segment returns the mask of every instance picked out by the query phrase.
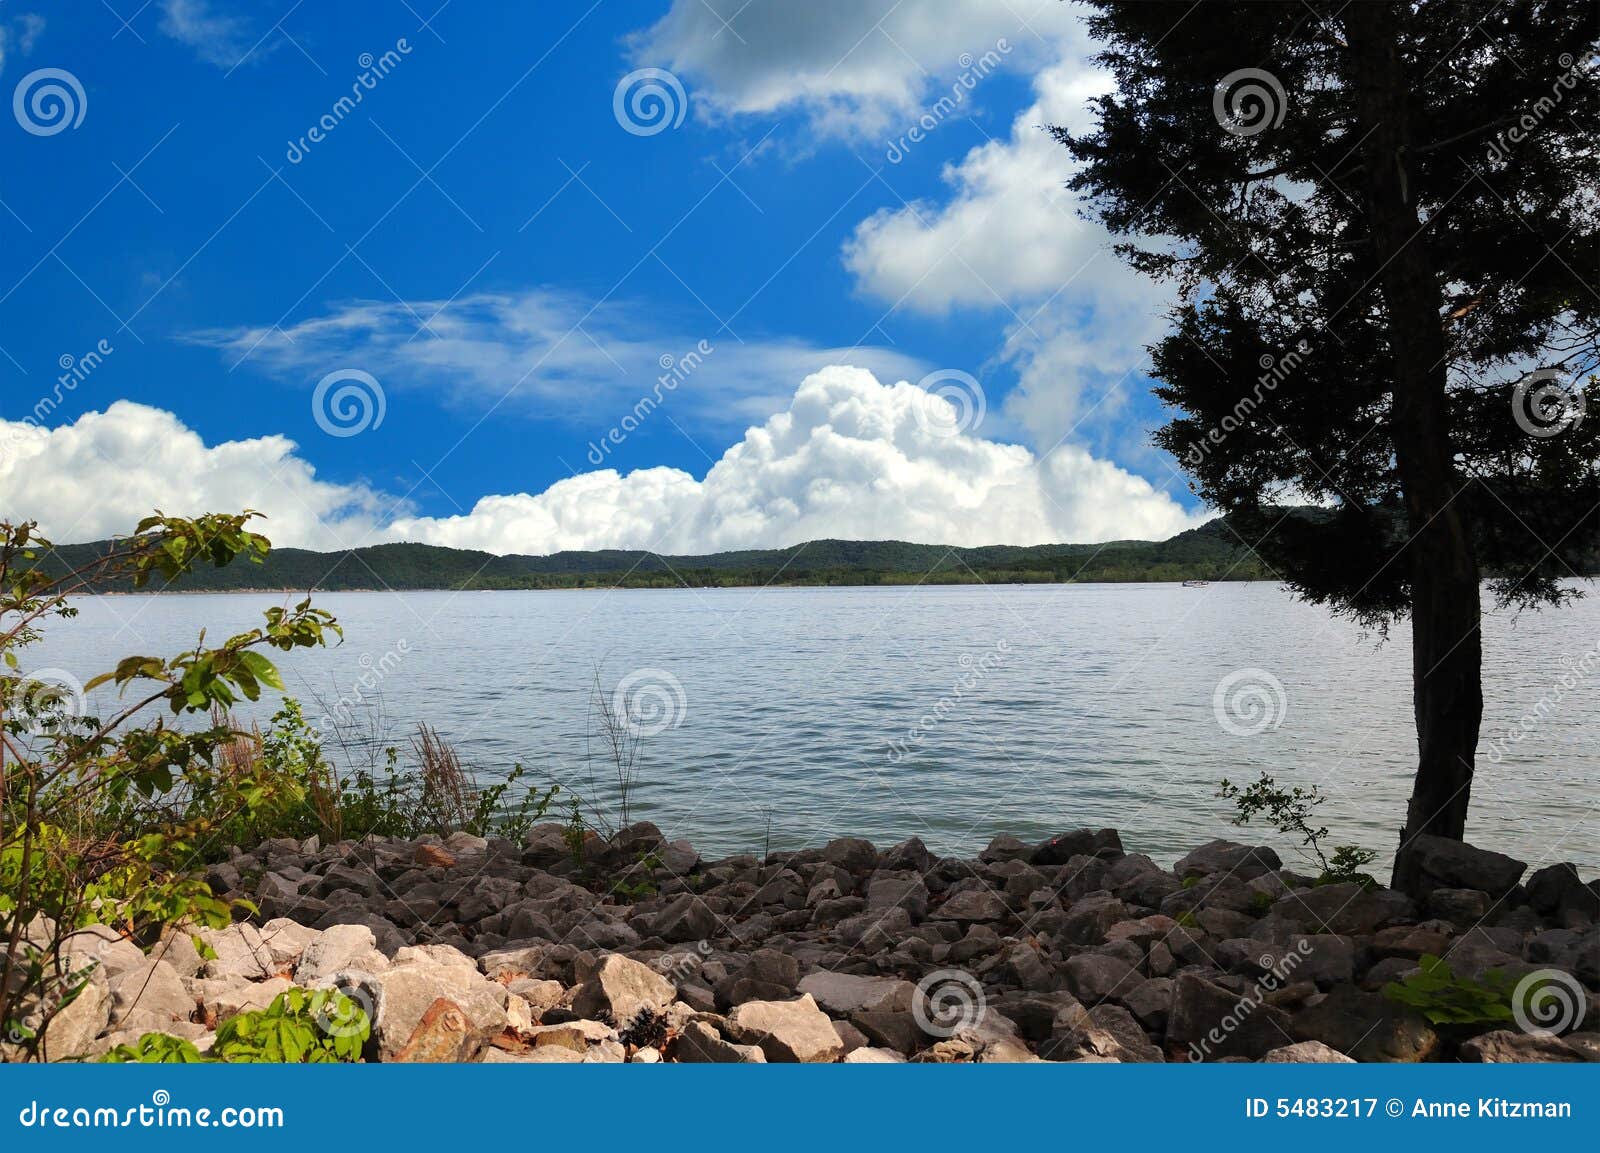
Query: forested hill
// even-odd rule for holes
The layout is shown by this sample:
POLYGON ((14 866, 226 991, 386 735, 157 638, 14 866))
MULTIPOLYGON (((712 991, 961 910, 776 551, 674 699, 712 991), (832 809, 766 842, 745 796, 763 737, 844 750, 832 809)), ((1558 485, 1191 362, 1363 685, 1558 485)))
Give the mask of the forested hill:
MULTIPOLYGON (((1105 581, 1246 580, 1272 576, 1219 521, 1160 542, 1126 541, 1089 545, 1000 546, 957 548, 890 541, 820 540, 784 549, 735 551, 699 556, 668 556, 629 550, 569 551, 542 557, 494 554, 411 543, 384 544, 331 554, 291 548, 274 549, 265 563, 201 569, 176 584, 172 591, 209 591, 249 589, 324 590, 511 589, 784 585, 835 585, 1105 581)), ((40 565, 55 573, 80 566, 108 547, 108 541, 58 547, 40 565)))

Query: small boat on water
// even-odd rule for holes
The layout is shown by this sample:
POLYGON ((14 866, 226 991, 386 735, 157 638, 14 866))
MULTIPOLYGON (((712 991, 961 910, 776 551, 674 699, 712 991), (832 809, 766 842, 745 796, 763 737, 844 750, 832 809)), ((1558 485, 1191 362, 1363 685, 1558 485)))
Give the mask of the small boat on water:
POLYGON ((1189 579, 1182 582, 1182 586, 1188 588, 1201 588, 1208 587, 1209 582, 1202 579, 1189 579))

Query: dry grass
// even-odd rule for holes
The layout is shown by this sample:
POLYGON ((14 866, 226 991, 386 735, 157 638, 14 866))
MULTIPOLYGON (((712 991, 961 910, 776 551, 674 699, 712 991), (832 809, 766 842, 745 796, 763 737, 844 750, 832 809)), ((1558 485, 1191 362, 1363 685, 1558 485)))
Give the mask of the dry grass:
POLYGON ((442 829, 460 829, 472 824, 479 802, 479 794, 453 746, 430 725, 419 722, 416 735, 412 739, 412 749, 418 768, 421 786, 421 805, 429 820, 442 829))

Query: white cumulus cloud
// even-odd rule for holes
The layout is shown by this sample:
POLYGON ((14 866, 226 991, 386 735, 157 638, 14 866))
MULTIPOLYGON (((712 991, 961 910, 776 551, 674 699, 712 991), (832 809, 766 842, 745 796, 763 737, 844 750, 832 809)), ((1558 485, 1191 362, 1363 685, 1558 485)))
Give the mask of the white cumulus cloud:
POLYGON ((1080 131, 1088 128, 1087 100, 1109 88, 1110 80, 1065 50, 1066 57, 1034 77, 1035 101, 1016 117, 1009 136, 975 147, 943 174, 952 192, 941 202, 924 201, 883 209, 860 223, 844 248, 844 260, 863 292, 935 316, 959 307, 995 309, 1007 319, 1000 354, 1018 373, 1018 386, 1007 398, 1004 411, 1045 447, 1112 416, 1123 401, 1123 387, 1138 380, 1148 363, 1144 348, 1162 331, 1168 292, 1125 267, 1111 249, 1112 239, 1099 224, 1083 218, 1078 197, 1064 186, 1074 171, 1070 155, 1043 128, 1061 124, 1080 131))
POLYGON ((387 519, 385 495, 364 486, 323 482, 286 438, 271 436, 207 446, 170 413, 124 401, 52 430, 0 422, 0 505, 10 517, 34 516, 60 541, 97 539, 125 530, 155 506, 176 514, 254 507, 270 515, 266 533, 278 544, 326 549, 385 540, 413 540, 500 553, 544 554, 564 549, 649 548, 672 554, 783 546, 817 538, 894 539, 963 546, 1165 538, 1198 522, 1175 501, 1146 481, 1075 446, 1065 446, 1041 460, 1024 447, 987 440, 975 431, 952 432, 956 409, 907 382, 884 386, 866 369, 834 366, 805 378, 788 408, 747 431, 700 479, 675 468, 655 467, 624 474, 604 468, 557 482, 541 492, 485 496, 466 514, 442 518, 408 515, 387 519))
POLYGON ((0 514, 14 520, 37 519, 45 536, 60 543, 98 540, 129 531, 138 520, 158 509, 175 516, 252 508, 271 515, 267 535, 279 544, 322 549, 338 548, 368 532, 388 505, 379 494, 364 486, 334 484, 318 479, 312 466, 298 456, 290 438, 271 435, 209 446, 169 411, 120 400, 101 412, 84 413, 74 423, 47 429, 27 422, 0 421, 0 514))
POLYGON ((633 38, 632 54, 637 64, 669 68, 691 83, 691 105, 713 117, 801 110, 815 131, 844 137, 879 136, 907 119, 931 92, 963 71, 962 55, 981 56, 1005 39, 1019 67, 1050 52, 1053 40, 1078 24, 1070 6, 1051 0, 940 0, 936 3, 908 3, 898 0, 676 0, 662 19, 633 38))

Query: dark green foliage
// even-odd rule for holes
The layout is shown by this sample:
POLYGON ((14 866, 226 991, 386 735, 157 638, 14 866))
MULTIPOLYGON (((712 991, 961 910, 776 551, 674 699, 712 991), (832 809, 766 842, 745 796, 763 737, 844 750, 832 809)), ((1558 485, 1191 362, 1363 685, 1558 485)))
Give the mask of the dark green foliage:
POLYGON ((1498 970, 1489 970, 1480 981, 1455 976, 1447 963, 1437 956, 1426 954, 1419 959, 1419 971, 1398 982, 1390 982, 1383 987, 1383 995, 1390 1000, 1417 1011, 1433 1025, 1499 1024, 1514 1021, 1512 999, 1514 984, 1508 975, 1498 970))
POLYGON ((1284 788, 1278 786, 1271 775, 1264 773, 1256 782, 1241 789, 1225 778, 1220 782, 1217 796, 1234 802, 1236 813, 1233 823, 1241 827, 1248 825, 1252 818, 1263 814, 1279 832, 1300 837, 1302 845, 1310 849, 1322 871, 1317 883, 1324 884, 1354 881, 1369 886, 1376 884, 1375 879, 1360 871, 1375 859, 1376 853, 1353 845, 1336 846, 1330 857, 1324 854, 1320 842, 1330 834, 1326 826, 1312 826, 1310 822, 1316 810, 1326 799, 1317 786, 1284 788))
MULTIPOLYGON (((1024 583, 1105 581, 1252 580, 1273 576, 1226 525, 1213 523, 1160 542, 1125 541, 1096 545, 999 546, 960 548, 889 541, 869 542, 823 540, 779 550, 750 550, 699 556, 669 556, 621 550, 558 553, 548 557, 504 556, 418 544, 375 545, 339 555, 277 548, 260 565, 188 574, 182 589, 260 589, 533 589, 618 587, 646 588, 931 583, 1024 583)), ((42 568, 80 563, 106 547, 101 543, 58 547, 42 568)))
POLYGON ((365 1011, 358 1003, 337 990, 289 988, 264 1009, 240 1014, 220 1024, 210 1056, 202 1055, 191 1042, 156 1032, 141 1036, 136 1044, 116 1046, 101 1059, 104 1063, 346 1063, 359 1061, 372 1028, 365 1011))
MULTIPOLYGON (((1093 1, 1088 18, 1117 91, 1092 101, 1100 123, 1093 133, 1053 132, 1084 165, 1071 183, 1109 228, 1128 237, 1118 249, 1133 265, 1182 289, 1172 331, 1153 347, 1158 396, 1175 411, 1157 441, 1187 466, 1198 492, 1307 597, 1372 620, 1409 610, 1412 573, 1394 438, 1395 324, 1378 275, 1388 255, 1376 248, 1369 212, 1349 23, 1363 4, 1316 11, 1300 2, 1093 1), (1268 71, 1285 90, 1282 123, 1251 134, 1231 134, 1218 123, 1212 99, 1224 76, 1250 66, 1268 71), (1332 513, 1284 519, 1277 496, 1286 486, 1331 506, 1332 513)), ((1600 264, 1600 219, 1592 196, 1600 175, 1592 144, 1600 87, 1580 71, 1593 59, 1600 7, 1524 0, 1454 0, 1450 3, 1397 4, 1403 104, 1414 143, 1405 156, 1405 194, 1426 226, 1412 241, 1430 256, 1448 353, 1448 435, 1460 475, 1458 497, 1483 567, 1504 597, 1522 604, 1558 599, 1557 581, 1592 569, 1600 536, 1600 386, 1595 383, 1600 301, 1588 283, 1600 264), (1586 396, 1589 418, 1553 437, 1530 437, 1513 418, 1513 385, 1537 364, 1553 365, 1586 396), (1504 135, 1532 113, 1538 125, 1513 144, 1504 135)))
POLYGON ((635 1015, 619 1032, 619 1039, 625 1045, 637 1048, 656 1047, 666 1040, 668 1029, 667 1019, 661 1012, 648 1005, 640 1009, 635 1015))

